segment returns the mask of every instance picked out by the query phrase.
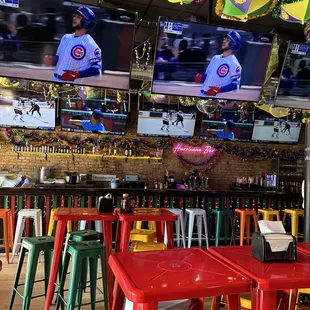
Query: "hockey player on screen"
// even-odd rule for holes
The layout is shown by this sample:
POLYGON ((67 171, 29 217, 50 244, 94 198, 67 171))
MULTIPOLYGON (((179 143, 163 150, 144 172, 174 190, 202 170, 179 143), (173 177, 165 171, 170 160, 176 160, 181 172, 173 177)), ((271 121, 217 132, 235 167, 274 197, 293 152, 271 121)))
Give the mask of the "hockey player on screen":
POLYGON ((242 44, 242 39, 237 31, 229 31, 225 37, 222 44, 221 49, 223 53, 219 55, 215 55, 211 60, 204 74, 197 73, 195 77, 195 82, 198 83, 203 82, 201 90, 201 94, 212 97, 223 97, 219 94, 238 90, 240 85, 241 75, 241 67, 237 59, 234 54, 236 52, 239 50, 242 44))
POLYGON ((86 6, 82 6, 77 9, 73 15, 72 28, 73 26, 75 32, 70 34, 66 34, 62 37, 55 56, 46 55, 44 58, 44 65, 56 65, 54 72, 54 81, 73 81, 81 83, 81 79, 84 78, 101 75, 102 65, 101 51, 94 39, 88 34, 96 26, 96 16, 93 11, 86 6))
POLYGON ((14 120, 16 120, 17 117, 20 116, 20 121, 23 122, 24 122, 23 118, 25 113, 24 112, 26 108, 25 105, 24 100, 22 100, 22 101, 18 103, 18 105, 14 107, 14 111, 15 115, 13 119, 14 120))
POLYGON ((163 113, 162 125, 161 130, 167 129, 165 130, 169 132, 169 123, 170 125, 169 120, 170 116, 169 113, 163 113))
POLYGON ((182 111, 178 111, 177 113, 177 117, 176 122, 175 120, 172 124, 176 126, 180 123, 181 123, 183 129, 184 125, 183 122, 184 120, 183 113, 182 111))
POLYGON ((32 101, 31 102, 31 108, 27 113, 26 111, 27 116, 30 112, 32 116, 35 113, 33 112, 37 112, 40 118, 41 118, 40 108, 39 104, 32 101))

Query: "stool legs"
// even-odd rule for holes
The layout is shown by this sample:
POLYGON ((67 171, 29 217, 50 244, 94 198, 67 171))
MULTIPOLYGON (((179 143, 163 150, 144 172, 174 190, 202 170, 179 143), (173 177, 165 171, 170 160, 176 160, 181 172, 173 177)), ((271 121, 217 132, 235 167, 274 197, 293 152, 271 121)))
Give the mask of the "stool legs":
POLYGON ((221 229, 222 216, 220 215, 219 215, 216 220, 216 238, 215 245, 218 246, 219 246, 220 235, 221 229))
POLYGON ((41 212, 36 213, 34 220, 35 232, 36 236, 42 236, 42 221, 40 220, 42 217, 42 213, 40 209, 39 211, 41 212))
MULTIPOLYGON (((56 302, 56 310, 58 310, 61 303, 63 306, 63 301, 60 297, 60 296, 63 297, 64 293, 64 285, 66 278, 67 273, 70 259, 70 255, 67 253, 66 252, 65 257, 63 263, 63 270, 60 278, 59 285, 59 291, 56 302)), ((70 282, 71 280, 71 274, 70 276, 70 282)))
POLYGON ((194 216, 189 216, 189 220, 188 233, 188 248, 191 248, 192 239, 194 224, 194 216))
MULTIPOLYGON (((90 259, 89 257, 90 263, 90 285, 91 303, 91 309, 93 310, 95 309, 96 295, 97 277, 98 260, 97 257, 91 257, 90 259)), ((106 304, 106 301, 105 302, 106 304)))
POLYGON ((291 217, 291 221, 292 225, 291 223, 292 229, 292 235, 295 236, 296 240, 298 237, 298 217, 297 215, 293 215, 292 213, 291 217))
POLYGON ((15 235, 13 248, 11 260, 11 263, 13 263, 14 257, 19 250, 20 249, 23 232, 25 224, 25 220, 19 213, 18 216, 17 222, 15 235))
POLYGON ((208 227, 208 225, 206 216, 206 212, 203 216, 203 220, 205 233, 206 241, 206 246, 208 250, 209 247, 209 243, 208 230, 209 232, 208 227))
MULTIPOLYGON (((75 307, 75 303, 79 281, 80 280, 81 270, 78 266, 79 259, 78 255, 73 255, 72 258, 72 265, 76 267, 71 269, 69 284, 69 292, 68 296, 67 309, 69 310, 73 310, 75 307)), ((66 276, 64 275, 63 275, 64 277, 66 276)))
POLYGON ((177 221, 175 221, 176 236, 177 246, 178 247, 180 247, 180 221, 179 217, 177 221))
POLYGON ((7 263, 9 263, 9 253, 10 249, 9 234, 9 226, 8 228, 9 222, 9 218, 8 213, 5 213, 4 218, 3 216, 4 235, 5 251, 6 255, 7 263))
POLYGON ((202 237, 202 216, 197 216, 197 226, 198 238, 198 242, 200 248, 202 245, 202 239, 201 241, 202 237))

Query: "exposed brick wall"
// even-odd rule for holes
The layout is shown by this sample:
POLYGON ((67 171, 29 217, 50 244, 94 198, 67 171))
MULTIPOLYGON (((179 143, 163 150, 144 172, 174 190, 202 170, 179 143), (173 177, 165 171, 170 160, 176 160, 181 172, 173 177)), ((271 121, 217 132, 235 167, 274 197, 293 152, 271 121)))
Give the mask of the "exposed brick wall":
MULTIPOLYGON (((102 159, 101 157, 85 156, 75 156, 75 160, 68 154, 48 154, 46 161, 44 154, 32 154, 22 153, 17 160, 16 154, 7 151, 11 150, 11 146, 3 146, 0 150, 1 159, 0 164, 0 170, 7 170, 11 173, 23 172, 32 176, 34 168, 42 166, 53 167, 57 169, 56 178, 64 178, 65 171, 85 173, 104 173, 109 174, 113 173, 122 178, 124 174, 138 174, 144 180, 154 180, 155 178, 161 181, 166 170, 175 175, 177 181, 181 180, 184 174, 185 168, 176 158, 170 147, 165 150, 163 164, 157 164, 152 161, 150 162, 143 160, 130 160, 126 163, 123 159, 102 159)), ((271 160, 255 161, 243 161, 239 158, 223 152, 214 166, 209 172, 210 186, 215 189, 227 189, 231 182, 242 176, 248 177, 257 175, 264 171, 271 171, 271 160)), ((126 137, 134 139, 137 126, 137 114, 136 105, 132 104, 129 116, 126 137)), ((295 146, 268 144, 260 144, 240 143, 239 146, 273 147, 279 149, 299 149, 303 148, 304 142, 304 130, 302 130, 299 145, 295 146)), ((201 114, 197 120, 195 134, 198 139, 199 128, 201 121, 201 114)), ((0 135, 5 135, 3 130, 0 135)))

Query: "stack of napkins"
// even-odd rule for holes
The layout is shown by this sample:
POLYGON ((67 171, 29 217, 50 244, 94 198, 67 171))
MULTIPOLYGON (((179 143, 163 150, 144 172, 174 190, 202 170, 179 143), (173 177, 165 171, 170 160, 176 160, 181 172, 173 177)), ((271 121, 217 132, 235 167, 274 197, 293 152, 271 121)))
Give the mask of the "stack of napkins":
POLYGON ((293 238, 291 235, 287 235, 283 225, 281 221, 271 221, 261 220, 263 221, 258 221, 259 228, 261 233, 269 244, 272 252, 276 252, 287 251, 288 247, 291 242, 293 242, 293 238))

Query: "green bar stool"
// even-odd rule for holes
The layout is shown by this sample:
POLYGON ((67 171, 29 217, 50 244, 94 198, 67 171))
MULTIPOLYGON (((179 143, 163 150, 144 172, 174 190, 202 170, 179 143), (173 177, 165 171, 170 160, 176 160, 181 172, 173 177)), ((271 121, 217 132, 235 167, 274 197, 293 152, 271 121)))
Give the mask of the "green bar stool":
POLYGON ((54 237, 49 236, 47 237, 42 237, 24 238, 22 243, 22 247, 20 255, 15 278, 13 288, 9 309, 12 310, 14 302, 16 293, 23 299, 22 310, 26 310, 30 309, 30 303, 32 299, 45 296, 47 291, 50 268, 52 255, 52 251, 54 246, 54 237), (35 281, 36 274, 38 261, 41 250, 44 252, 44 271, 45 277, 44 279, 35 281), (45 281, 45 294, 32 297, 34 283, 40 282, 45 281), (19 283, 20 277, 25 255, 28 250, 28 257, 26 273, 25 279, 25 283, 19 283), (24 286, 24 290, 23 294, 17 290, 19 286, 24 286))
POLYGON ((224 230, 224 235, 225 245, 227 245, 227 216, 229 220, 231 227, 231 236, 233 244, 234 246, 235 244, 234 226, 233 223, 233 212, 232 210, 222 209, 223 210, 216 209, 212 209, 212 215, 213 213, 216 217, 216 226, 215 245, 218 246, 219 246, 219 244, 221 232, 222 218, 224 217, 225 220, 224 225, 225 225, 224 230))
POLYGON ((56 310, 58 310, 61 304, 65 304, 67 306, 67 310, 72 310, 78 306, 79 310, 81 306, 91 305, 91 310, 95 309, 95 304, 104 302, 104 309, 108 310, 106 274, 106 260, 105 247, 97 242, 92 241, 79 243, 74 242, 68 245, 65 256, 61 278, 57 295, 56 310), (90 265, 90 290, 91 302, 89 303, 82 304, 82 269, 81 267, 84 259, 89 259, 90 265), (66 302, 64 298, 64 287, 70 259, 70 256, 72 260, 71 263, 68 297, 66 302), (102 274, 102 278, 103 292, 97 287, 97 280, 98 258, 100 258, 102 274), (97 288, 103 295, 104 299, 96 301, 96 292, 97 288))

